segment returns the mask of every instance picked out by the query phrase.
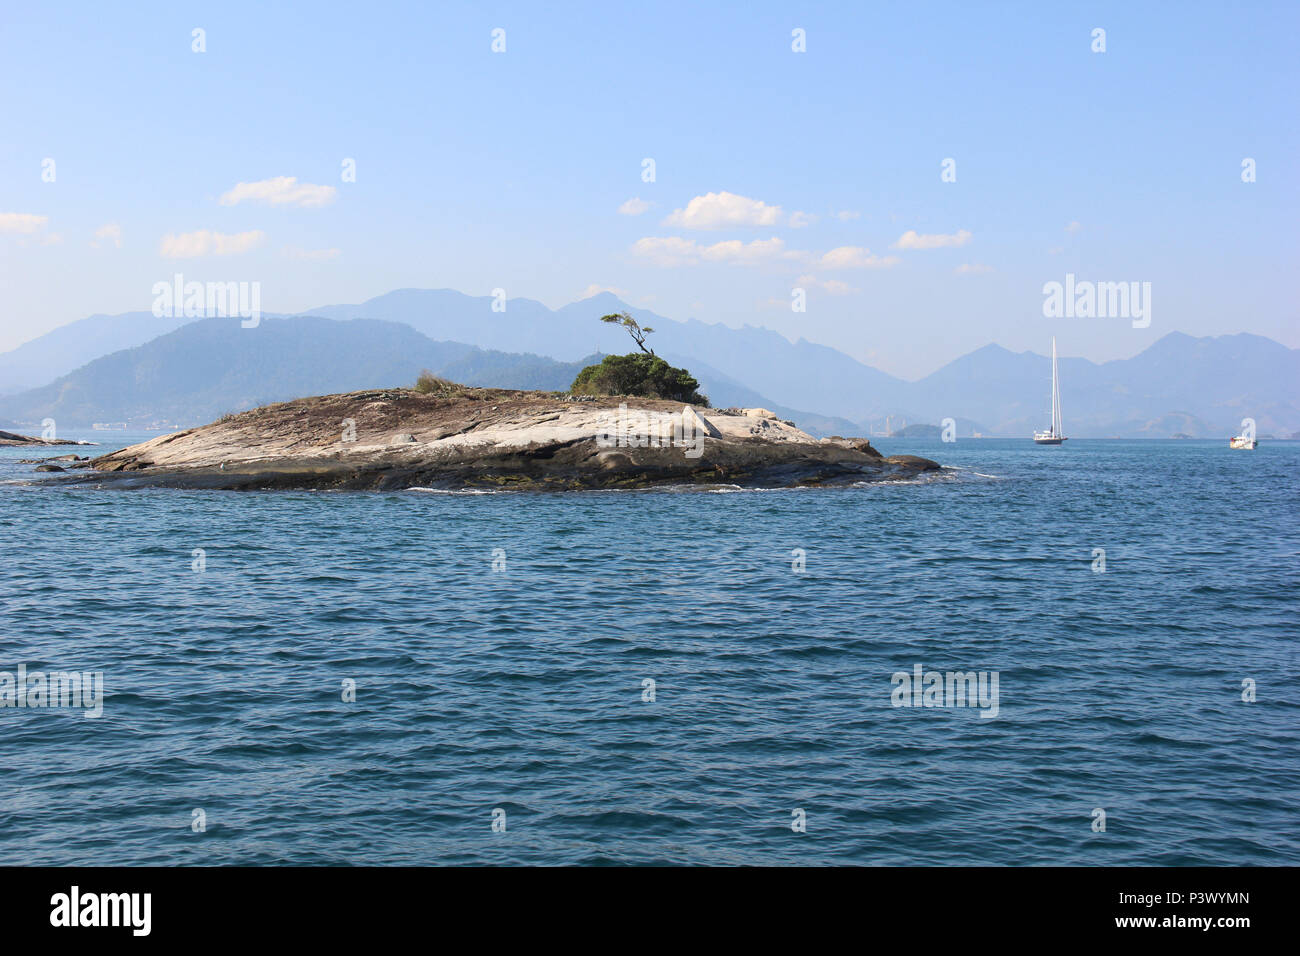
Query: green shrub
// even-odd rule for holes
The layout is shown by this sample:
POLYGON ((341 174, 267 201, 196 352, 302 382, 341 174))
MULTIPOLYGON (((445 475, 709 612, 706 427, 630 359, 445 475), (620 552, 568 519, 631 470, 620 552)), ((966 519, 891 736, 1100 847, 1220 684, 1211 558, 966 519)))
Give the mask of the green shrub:
POLYGON ((656 355, 636 354, 605 356, 600 364, 588 366, 581 370, 571 386, 572 394, 607 395, 626 395, 675 401, 709 407, 708 398, 698 393, 699 383, 687 370, 673 367, 656 355))

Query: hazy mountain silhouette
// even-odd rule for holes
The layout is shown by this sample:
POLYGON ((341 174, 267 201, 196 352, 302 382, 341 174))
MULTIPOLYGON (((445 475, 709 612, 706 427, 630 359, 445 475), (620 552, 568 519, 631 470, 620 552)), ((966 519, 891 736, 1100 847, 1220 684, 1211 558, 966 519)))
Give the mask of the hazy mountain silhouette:
POLYGON ((42 388, 0 398, 0 418, 22 424, 53 417, 60 427, 126 422, 182 427, 206 423, 224 414, 298 397, 368 388, 412 385, 422 368, 454 376, 465 383, 527 388, 548 387, 567 374, 570 381, 577 371, 540 356, 499 354, 456 343, 434 342, 404 324, 366 320, 343 322, 311 317, 264 319, 257 328, 243 329, 238 318, 217 318, 195 321, 143 345, 104 356, 42 388))
POLYGON ((99 357, 144 343, 195 320, 191 318, 157 318, 149 312, 132 312, 116 315, 97 314, 57 328, 0 356, 0 396, 43 385, 99 357))
POLYGON ((680 322, 627 304, 611 293, 602 293, 553 311, 530 299, 507 299, 505 312, 492 312, 492 297, 470 297, 454 291, 404 289, 355 305, 326 306, 310 310, 310 314, 333 318, 372 318, 403 322, 436 340, 466 342, 483 348, 542 354, 566 362, 594 352, 623 353, 634 347, 622 329, 597 322, 601 315, 624 311, 657 330, 648 343, 666 357, 672 355, 688 368, 705 365, 786 407, 858 421, 894 410, 890 402, 879 399, 907 383, 861 363, 834 349, 802 341, 793 344, 777 332, 748 325, 738 329, 696 321, 680 322))
MULTIPOLYGON (((370 388, 410 386, 423 368, 463 384, 525 389, 566 390, 583 366, 601 360, 596 354, 568 363, 537 355, 486 350, 454 342, 434 342, 406 324, 366 319, 340 320, 311 317, 263 319, 258 328, 242 329, 238 317, 198 320, 142 345, 99 358, 45 386, 0 399, 0 420, 27 426, 52 417, 60 427, 82 427, 96 423, 131 423, 138 426, 185 427, 207 423, 225 414, 292 398, 370 388)), ((714 370, 701 366, 701 381, 721 405, 764 405, 785 416, 803 418, 810 428, 853 431, 853 424, 778 406, 714 370)))
MULTIPOLYGON (((1063 415, 1067 435, 1082 437, 1169 437, 1180 432, 1197 437, 1221 437, 1238 432, 1243 417, 1255 418, 1259 432, 1290 433, 1300 421, 1300 350, 1289 349, 1269 339, 1248 334, 1198 338, 1175 332, 1166 335, 1135 357, 1098 364, 1081 358, 1059 358, 1063 415)), ((1050 416, 1050 359, 1030 352, 1014 353, 992 344, 963 356, 908 387, 912 394, 902 399, 916 414, 933 423, 946 416, 964 416, 984 423, 992 434, 1022 436, 1046 425, 1050 416)))
MULTIPOLYGON (((1047 356, 989 345, 959 358, 917 382, 904 381, 866 365, 837 350, 800 339, 793 343, 775 331, 749 326, 738 329, 691 320, 680 322, 629 305, 607 292, 552 311, 532 300, 508 299, 505 312, 492 312, 491 297, 471 297, 449 290, 400 290, 359 305, 325 307, 312 313, 340 317, 373 317, 405 322, 436 339, 466 342, 486 348, 533 352, 566 360, 595 351, 624 352, 631 346, 620 329, 595 322, 600 315, 623 310, 658 329, 650 343, 675 365, 709 369, 782 407, 858 423, 860 432, 886 418, 936 424, 948 416, 991 435, 1027 436, 1049 417, 1050 364, 1047 356)), ((1261 431, 1291 433, 1300 427, 1300 351, 1250 334, 1198 338, 1175 332, 1165 336, 1136 357, 1099 364, 1081 358, 1061 358, 1062 399, 1068 433, 1080 437, 1167 437, 1179 432, 1208 437, 1236 433, 1244 416, 1255 418, 1261 431)))
MULTIPOLYGON (((0 403, 0 417, 19 422, 46 417, 121 421, 126 409, 171 421, 188 420, 202 409, 227 411, 291 387, 304 395, 328 382, 407 383, 422 364, 456 380, 507 387, 566 388, 585 356, 627 352, 633 347, 622 329, 597 322, 602 314, 625 311, 658 329, 649 342, 666 360, 693 370, 716 405, 765 406, 819 433, 865 432, 892 416, 895 428, 902 422, 937 424, 947 417, 985 434, 1024 437, 1048 418, 1050 368, 1047 356, 990 345, 961 357, 914 383, 895 378, 831 348, 748 325, 738 329, 693 320, 681 322, 630 306, 608 292, 553 310, 529 299, 507 299, 505 311, 493 311, 494 299, 445 290, 403 289, 354 305, 330 305, 309 311, 317 319, 396 322, 421 336, 403 343, 392 329, 371 339, 334 329, 327 337, 333 349, 354 350, 364 367, 305 341, 303 358, 280 380, 269 379, 251 341, 229 340, 226 361, 251 364, 215 376, 208 356, 185 351, 206 348, 202 335, 163 346, 172 369, 140 369, 118 356, 119 372, 144 376, 131 380, 104 378, 101 366, 81 376, 67 374, 106 352, 138 346, 173 330, 238 321, 158 319, 146 312, 94 317, 70 324, 0 356, 0 395, 21 383, 68 379, 0 403), (187 398, 186 383, 207 383, 201 393, 187 398), (56 407, 60 414, 35 416, 34 409, 56 407)), ((1244 416, 1256 419, 1260 433, 1291 434, 1300 428, 1300 352, 1252 334, 1200 338, 1171 332, 1134 358, 1103 363, 1068 357, 1061 358, 1062 402, 1067 434, 1078 437, 1194 435, 1220 437, 1237 431, 1244 416)), ((261 330, 283 328, 264 318, 261 330)))

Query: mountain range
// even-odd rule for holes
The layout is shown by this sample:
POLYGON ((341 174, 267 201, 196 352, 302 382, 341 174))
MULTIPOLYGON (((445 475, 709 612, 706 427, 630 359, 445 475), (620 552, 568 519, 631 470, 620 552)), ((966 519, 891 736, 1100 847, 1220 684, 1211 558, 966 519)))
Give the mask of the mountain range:
MULTIPOLYGON (((494 299, 445 290, 398 290, 358 305, 326 305, 295 316, 264 316, 258 328, 242 329, 238 319, 159 319, 148 313, 98 315, 66 325, 0 356, 0 424, 24 426, 52 417, 63 427, 105 422, 184 427, 270 401, 386 385, 410 385, 423 367, 465 384, 564 390, 582 365, 631 346, 621 329, 595 321, 603 314, 625 311, 656 329, 651 343, 666 360, 692 370, 715 405, 765 406, 818 434, 880 431, 887 415, 895 425, 956 420, 958 434, 1025 436, 1047 419, 1050 367, 1046 357, 989 344, 912 383, 872 368, 832 348, 749 325, 737 329, 693 320, 681 322, 629 306, 608 292, 553 310, 527 298, 507 300, 505 311, 493 311, 494 299)), ((1077 357, 1059 360, 1066 433, 1078 437, 1224 437, 1252 416, 1261 435, 1300 431, 1300 351, 1251 334, 1199 338, 1173 332, 1132 358, 1098 364, 1077 357)))

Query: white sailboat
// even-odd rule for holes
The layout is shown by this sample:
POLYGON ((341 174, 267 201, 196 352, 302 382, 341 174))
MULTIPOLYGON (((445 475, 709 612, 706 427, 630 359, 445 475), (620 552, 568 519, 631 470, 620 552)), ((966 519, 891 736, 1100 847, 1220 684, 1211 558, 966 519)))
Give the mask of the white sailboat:
POLYGON ((1056 344, 1054 336, 1052 342, 1052 423, 1050 429, 1046 431, 1035 431, 1033 437, 1034 443, 1046 445, 1061 445, 1066 439, 1063 433, 1060 405, 1060 396, 1056 344))
POLYGON ((1253 450, 1257 447, 1256 430, 1255 422, 1253 418, 1242 419, 1242 432, 1230 438, 1230 449, 1253 450))

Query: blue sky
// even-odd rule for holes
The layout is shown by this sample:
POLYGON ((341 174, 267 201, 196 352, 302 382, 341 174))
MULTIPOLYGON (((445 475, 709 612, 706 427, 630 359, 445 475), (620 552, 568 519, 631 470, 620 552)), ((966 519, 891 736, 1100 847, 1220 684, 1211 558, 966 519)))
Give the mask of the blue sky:
POLYGON ((0 350, 92 313, 149 309, 152 284, 181 271, 187 279, 259 281, 265 311, 296 311, 414 286, 533 298, 557 308, 597 286, 672 318, 760 325, 834 346, 892 373, 914 378, 988 341, 1043 352, 1054 333, 1063 353, 1101 360, 1132 355, 1173 329, 1199 335, 1251 331, 1300 347, 1297 295, 1300 152, 1296 4, 656 4, 130 4, 107 14, 99 4, 8 4, 0 47, 0 350), (1082 279, 1152 283, 1152 325, 1136 330, 1124 319, 1045 319, 1042 286, 1070 272, 1082 279), (807 289, 807 312, 790 310, 792 288, 807 289), (1240 181, 1245 157, 1257 161, 1257 182, 1240 181), (957 182, 941 182, 941 161, 955 159, 957 182), (356 159, 356 182, 340 181, 343 159, 356 159), (205 30, 206 53, 191 52, 193 28, 205 30), (492 29, 505 29, 506 52, 492 53, 492 29), (806 30, 806 53, 791 51, 793 29, 806 30), (1091 51, 1095 27, 1106 29, 1106 53, 1091 51), (655 183, 642 182, 643 158, 655 159, 655 183), (632 198, 647 205, 638 216, 618 212, 632 198), (55 160, 55 181, 41 181, 44 159, 55 160), (234 190, 288 176, 297 182, 234 190))

